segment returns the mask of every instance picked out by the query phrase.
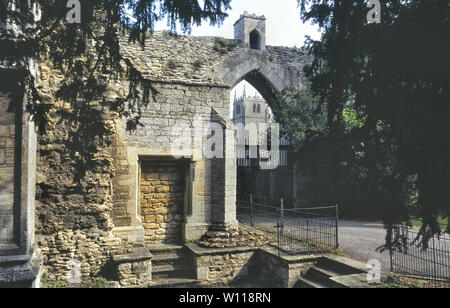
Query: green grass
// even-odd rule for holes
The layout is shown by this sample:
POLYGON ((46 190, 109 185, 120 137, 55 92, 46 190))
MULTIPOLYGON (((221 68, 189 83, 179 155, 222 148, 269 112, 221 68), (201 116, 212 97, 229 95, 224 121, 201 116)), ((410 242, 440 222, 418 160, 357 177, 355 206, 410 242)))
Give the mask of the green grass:
POLYGON ((196 244, 200 241, 198 239, 196 240, 187 240, 186 239, 185 244, 196 244))
MULTIPOLYGON (((421 227, 422 225, 422 221, 419 219, 411 219, 410 222, 412 226, 417 227, 421 227)), ((439 224, 446 226, 448 223, 448 218, 439 217, 438 220, 439 224)))
POLYGON ((332 253, 339 256, 344 256, 344 254, 343 250, 341 246, 339 246, 339 247, 332 250, 332 253))

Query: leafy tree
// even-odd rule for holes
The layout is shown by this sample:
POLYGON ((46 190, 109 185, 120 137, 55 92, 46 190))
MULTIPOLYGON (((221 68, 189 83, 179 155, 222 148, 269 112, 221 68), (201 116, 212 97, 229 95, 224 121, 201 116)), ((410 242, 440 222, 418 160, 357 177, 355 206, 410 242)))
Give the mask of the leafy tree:
MULTIPOLYGON (((225 11, 230 9, 230 0, 205 0, 201 7, 198 0, 79 0, 81 9, 81 23, 68 23, 66 19, 70 10, 67 6, 68 2, 61 0, 0 0, 0 25, 7 23, 16 25, 17 29, 0 27, 0 63, 15 67, 21 76, 18 76, 19 83, 9 88, 12 97, 11 108, 20 104, 25 97, 27 101, 27 108, 42 133, 46 132, 50 106, 43 103, 36 88, 36 81, 28 69, 34 61, 48 60, 65 76, 56 98, 70 103, 70 112, 60 114, 72 129, 67 143, 77 169, 82 177, 100 148, 111 143, 111 131, 101 123, 105 108, 128 118, 127 130, 135 130, 140 123, 142 108, 148 104, 150 97, 156 93, 150 82, 145 79, 131 64, 121 57, 119 46, 119 37, 123 31, 128 31, 130 40, 138 41, 144 46, 147 33, 152 30, 155 22, 166 18, 168 24, 174 33, 179 24, 183 32, 190 32, 192 25, 200 25, 202 21, 209 21, 212 25, 221 24, 227 15, 225 11), (130 82, 127 96, 109 100, 104 97, 110 83, 124 73, 130 82), (38 14, 34 8, 40 8, 38 14), (28 24, 32 26, 20 27, 28 24), (35 21, 37 15, 41 16, 35 21)), ((11 77, 9 73, 0 75, 0 83, 5 86, 11 77)))
POLYGON ((306 90, 297 91, 289 90, 283 93, 280 99, 282 108, 274 108, 273 111, 276 118, 288 135, 296 148, 301 148, 307 140, 311 140, 324 133, 326 126, 326 110, 319 103, 319 99, 306 90))
POLYGON ((313 64, 305 70, 312 83, 312 92, 320 97, 320 102, 327 108, 327 136, 334 148, 328 150, 335 152, 334 165, 338 170, 343 159, 354 169, 365 169, 364 179, 375 187, 381 197, 379 205, 385 208, 384 222, 388 231, 387 246, 396 242, 400 234, 399 225, 408 222, 411 215, 419 215, 423 221, 420 236, 422 244, 426 247, 429 238, 443 231, 437 220, 438 215, 448 215, 450 211, 450 166, 449 162, 450 152, 450 111, 448 107, 450 84, 450 63, 447 58, 450 53, 450 42, 448 35, 450 28, 450 7, 447 0, 427 1, 423 0, 393 1, 381 1, 381 23, 368 24, 366 17, 369 10, 365 1, 333 0, 299 0, 302 21, 313 21, 325 31, 320 41, 307 40, 307 46, 314 57, 313 64), (353 128, 348 127, 348 121, 353 122, 353 128))

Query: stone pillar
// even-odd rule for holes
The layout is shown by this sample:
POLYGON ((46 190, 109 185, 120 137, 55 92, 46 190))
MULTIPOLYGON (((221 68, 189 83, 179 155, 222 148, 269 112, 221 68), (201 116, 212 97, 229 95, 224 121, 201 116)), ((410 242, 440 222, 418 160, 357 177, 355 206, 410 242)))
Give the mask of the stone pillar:
POLYGON ((224 154, 223 158, 213 158, 213 173, 212 177, 213 181, 212 216, 212 221, 214 229, 225 229, 237 227, 236 210, 236 192, 237 170, 237 158, 236 135, 236 130, 231 122, 225 120, 216 112, 213 118, 223 126, 223 150, 224 154))
POLYGON ((225 132, 225 172, 224 176, 225 180, 224 187, 225 192, 224 207, 224 223, 226 227, 235 227, 239 224, 236 218, 236 198, 237 176, 237 132, 235 128, 227 125, 225 132))
POLYGON ((9 94, 12 89, 17 90, 18 79, 13 78, 21 75, 13 70, 0 70, 0 74, 8 76, 7 81, 0 85, 0 222, 0 286, 12 286, 27 287, 38 286, 40 269, 38 259, 34 250, 35 190, 36 148, 36 135, 34 123, 29 120, 29 116, 24 110, 23 100, 11 100, 9 94))

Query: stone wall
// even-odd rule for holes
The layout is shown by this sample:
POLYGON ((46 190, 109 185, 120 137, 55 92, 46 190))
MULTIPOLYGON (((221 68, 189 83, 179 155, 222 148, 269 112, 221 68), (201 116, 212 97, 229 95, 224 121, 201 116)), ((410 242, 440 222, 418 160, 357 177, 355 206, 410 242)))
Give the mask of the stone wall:
POLYGON ((151 263, 152 256, 149 251, 143 248, 140 248, 133 252, 125 255, 117 255, 113 257, 112 263, 112 267, 117 274, 116 278, 120 286, 124 287, 143 286, 151 282, 152 278, 152 261, 151 263))
POLYGON ((14 240, 14 171, 15 123, 15 112, 8 112, 10 101, 6 94, 0 92, 0 227, 0 244, 11 244, 14 240))
MULTIPOLYGON (((250 71, 260 71, 274 86, 274 91, 279 91, 288 86, 299 86, 302 75, 299 70, 283 68, 294 60, 278 55, 276 50, 256 56, 244 46, 231 42, 228 47, 217 48, 217 39, 176 36, 165 33, 157 33, 150 36, 145 48, 129 42, 125 36, 120 42, 125 61, 132 65, 152 84, 155 92, 148 105, 142 111, 141 125, 133 132, 126 131, 126 120, 109 111, 108 107, 94 101, 73 106, 57 98, 56 92, 64 79, 63 75, 48 62, 41 63, 38 84, 41 107, 48 109, 46 127, 39 138, 36 188, 37 236, 46 267, 52 279, 66 280, 71 271, 70 264, 72 260, 80 261, 83 278, 97 273, 112 255, 129 252, 131 245, 125 240, 142 243, 145 239, 145 219, 151 221, 153 214, 145 215, 140 211, 139 184, 140 163, 150 157, 183 159, 187 165, 185 182, 189 183, 184 191, 182 240, 198 239, 211 227, 233 228, 237 223, 235 215, 236 164, 235 128, 229 119, 229 88, 250 71), (218 147, 207 143, 211 122, 223 129, 223 154, 212 158, 205 157, 205 149, 218 147)), ((124 77, 111 83, 105 95, 109 100, 119 97, 124 98, 128 92, 129 82, 124 77)), ((168 231, 162 225, 158 225, 158 232, 168 231)), ((303 60, 304 54, 299 52, 297 56, 303 60)), ((151 230, 146 236, 153 237, 151 230)))
POLYGON ((43 62, 40 67, 39 94, 42 99, 41 105, 48 107, 46 128, 39 136, 36 188, 36 230, 37 240, 44 262, 48 280, 67 280, 73 271, 71 264, 81 264, 76 271, 80 271, 83 279, 98 273, 113 254, 125 253, 131 248, 129 244, 114 236, 111 231, 113 227, 112 215, 113 207, 113 194, 112 179, 115 173, 111 145, 114 135, 114 115, 94 102, 90 103, 93 109, 84 111, 86 116, 93 116, 89 119, 84 119, 83 124, 90 125, 85 127, 74 125, 70 119, 81 115, 69 104, 57 99, 56 92, 63 78, 60 71, 54 68, 51 63, 43 62), (92 157, 87 157, 82 151, 82 145, 93 150, 92 157), (88 135, 89 131, 94 132, 104 132, 103 136, 88 135), (86 144, 77 143, 81 138, 85 138, 86 144))
POLYGON ((312 256, 308 255, 302 256, 279 256, 277 251, 273 249, 263 249, 258 250, 257 260, 254 265, 250 270, 251 275, 261 284, 267 287, 288 288, 292 288, 307 270, 317 262, 320 258, 320 256, 312 256))
MULTIPOLYGON (((123 121, 116 121, 117 134, 114 143, 116 176, 114 182, 114 232, 121 237, 136 241, 140 241, 139 233, 143 223, 139 210, 138 193, 138 183, 140 162, 149 158, 170 159, 177 161, 184 161, 187 165, 185 200, 182 213, 184 217, 183 239, 198 239, 215 220, 215 213, 219 212, 220 220, 223 224, 226 214, 232 225, 236 223, 234 216, 226 213, 227 209, 234 208, 234 193, 236 177, 233 159, 221 164, 231 166, 228 176, 224 171, 223 166, 218 169, 216 159, 209 159, 204 153, 208 133, 207 129, 212 122, 225 127, 224 140, 228 137, 227 130, 234 136, 233 126, 229 121, 229 91, 223 87, 152 82, 157 94, 142 111, 141 123, 144 125, 131 133, 126 131, 123 121)), ((234 151, 233 144, 224 143, 230 147, 230 152, 234 151)), ((221 154, 223 160, 226 151, 225 147, 221 154)), ((128 83, 123 80, 123 88, 128 83)))
POLYGON ((245 246, 230 248, 202 248, 196 245, 190 244, 188 247, 194 255, 194 266, 196 267, 197 275, 200 285, 224 286, 251 287, 293 288, 303 274, 321 258, 321 256, 312 256, 308 255, 302 256, 280 256, 275 249, 266 247, 245 247, 245 246))
POLYGON ((143 220, 143 226, 145 230, 145 240, 154 244, 169 243, 176 243, 182 241, 182 231, 185 184, 185 167, 182 163, 174 161, 143 161, 141 164, 140 181, 140 213, 143 220))
POLYGON ((194 255, 194 263, 197 273, 196 278, 204 284, 218 285, 222 286, 236 284, 248 277, 248 269, 251 264, 251 260, 255 254, 256 248, 243 247, 215 249, 207 249, 201 248, 195 245, 188 245, 194 255))

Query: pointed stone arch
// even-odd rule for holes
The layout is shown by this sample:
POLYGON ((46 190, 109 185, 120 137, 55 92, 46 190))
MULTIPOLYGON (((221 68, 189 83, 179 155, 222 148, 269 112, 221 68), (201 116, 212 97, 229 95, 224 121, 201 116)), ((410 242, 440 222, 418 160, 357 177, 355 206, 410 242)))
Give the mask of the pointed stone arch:
POLYGON ((258 50, 262 50, 262 36, 260 32, 256 29, 254 29, 249 35, 250 49, 258 50))
MULTIPOLYGON (((293 55, 286 56, 284 48, 280 49, 276 47, 269 47, 270 50, 263 52, 247 48, 241 49, 237 52, 230 54, 230 56, 218 65, 216 70, 218 79, 231 89, 244 79, 257 89, 267 102, 271 108, 276 108, 281 94, 285 89, 303 89, 307 86, 303 72, 303 65, 306 64, 304 60, 305 55, 301 52, 293 54, 297 56, 295 66, 291 63, 293 55)), ((292 52, 293 49, 287 49, 292 52)))

